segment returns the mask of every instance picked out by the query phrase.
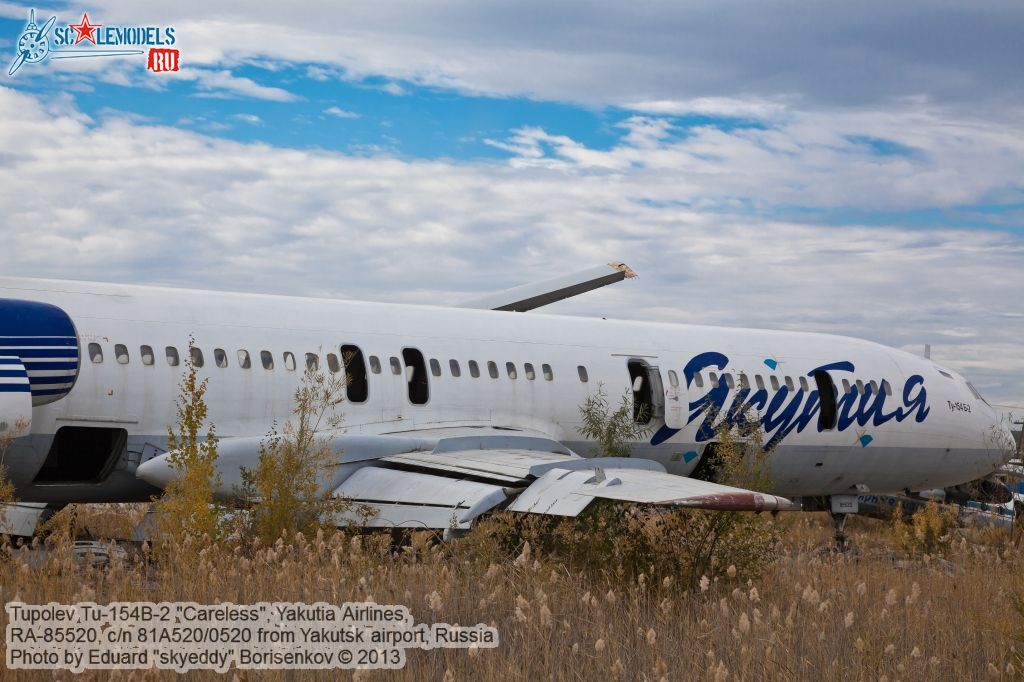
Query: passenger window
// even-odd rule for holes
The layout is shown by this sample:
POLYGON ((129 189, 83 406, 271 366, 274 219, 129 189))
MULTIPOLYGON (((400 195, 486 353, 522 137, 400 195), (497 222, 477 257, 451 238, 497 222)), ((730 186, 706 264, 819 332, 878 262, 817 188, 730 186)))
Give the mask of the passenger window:
POLYGON ((790 391, 795 391, 795 386, 793 380, 790 376, 785 376, 785 382, 786 388, 790 391))
MULTIPOLYGON (((704 387, 704 382, 702 374, 698 372, 694 374, 694 382, 697 387, 700 388, 704 387)), ((712 385, 714 382, 712 379, 712 385)))
POLYGON ((864 395, 865 391, 864 390, 864 385, 862 380, 856 380, 856 385, 858 394, 860 395, 864 395))
POLYGON ((89 343, 88 347, 89 357, 94 364, 102 363, 103 357, 102 349, 98 343, 89 343))
POLYGON ((340 365, 339 360, 337 355, 333 353, 328 353, 326 357, 327 359, 327 364, 329 369, 331 373, 336 373, 340 371, 340 365))
POLYGON ((670 385, 674 388, 678 388, 679 384, 678 374, 673 370, 668 370, 668 376, 670 385))
POLYGON ((167 362, 169 366, 178 366, 180 362, 178 350, 174 347, 169 346, 165 348, 165 357, 167 362))
POLYGON ((770 375, 770 383, 772 390, 776 392, 780 390, 780 384, 778 378, 774 375, 770 375))
POLYGON ((585 383, 589 381, 587 369, 581 365, 577 367, 578 371, 578 375, 581 382, 585 383))
POLYGON ((830 430, 835 427, 837 419, 837 409, 836 390, 833 381, 827 372, 819 370, 814 372, 813 376, 817 387, 820 406, 819 419, 819 430, 830 430))
POLYGON ((492 361, 487 362, 489 376, 493 379, 497 379, 499 376, 499 372, 496 363, 492 361))
POLYGON ((390 364, 391 370, 394 375, 401 375, 402 371, 401 363, 397 357, 391 355, 390 360, 390 364))
POLYGON ((552 368, 547 364, 542 364, 542 370, 545 380, 549 381, 553 381, 553 375, 552 368))
POLYGON ((319 355, 312 353, 305 353, 305 362, 306 370, 313 372, 318 371, 319 367, 319 355))
POLYGON ((426 404, 429 399, 429 387, 427 370, 422 353, 418 349, 407 348, 402 350, 402 357, 405 363, 407 374, 406 378, 408 391, 408 396, 411 403, 418 405, 426 404))
POLYGON ((468 364, 471 376, 471 377, 475 378, 479 378, 480 374, 478 363, 474 360, 469 360, 468 364))
POLYGON ((535 380, 536 376, 535 372, 534 367, 531 363, 525 363, 524 368, 525 375, 528 380, 535 380))
POLYGON ((432 358, 429 363, 430 365, 432 375, 436 377, 441 377, 441 368, 440 364, 438 360, 432 358))
POLYGON ((245 369, 251 369, 251 359, 250 355, 248 351, 243 349, 238 349, 237 354, 238 364, 240 368, 245 369))
POLYGON ((458 361, 454 359, 450 359, 449 364, 450 372, 452 376, 457 378, 460 377, 461 373, 460 367, 458 361))
POLYGON ((204 357, 202 351, 198 347, 192 346, 189 350, 192 363, 195 367, 200 368, 204 366, 204 357))
POLYGON ((725 380, 726 384, 729 389, 735 389, 735 382, 732 374, 727 372, 723 376, 725 380))
POLYGON ((886 396, 892 396, 892 389, 890 384, 887 380, 883 380, 881 386, 882 389, 886 396))
POLYGON ((506 368, 507 374, 510 379, 515 380, 517 377, 517 370, 515 364, 511 362, 506 362, 506 368))
MULTIPOLYGON (((354 345, 342 345, 340 351, 346 374, 346 396, 351 403, 361 403, 366 401, 368 397, 368 382, 365 363, 361 349, 354 345)), ((379 363, 377 369, 379 373, 379 363)))
POLYGON ((870 380, 869 386, 872 395, 879 395, 879 390, 877 382, 874 380, 870 380))
POLYGON ((118 363, 125 365, 129 363, 129 356, 128 351, 126 345, 122 344, 115 344, 115 358, 118 363))
POLYGON ((372 354, 369 358, 369 362, 370 368, 372 373, 376 374, 380 374, 382 370, 380 361, 378 357, 372 354))
POLYGON ((265 370, 274 370, 274 365, 273 356, 271 352, 263 349, 260 353, 261 361, 262 365, 265 370))
POLYGON ((851 390, 851 386, 848 380, 844 378, 842 381, 842 385, 844 394, 850 394, 851 390))
POLYGON ((749 389, 750 387, 749 379, 745 373, 740 373, 739 378, 740 376, 740 387, 743 389, 749 389))
POLYGON ((285 368, 289 371, 294 371, 296 368, 296 361, 293 352, 284 352, 283 357, 285 368))
POLYGON ((150 366, 154 365, 155 357, 152 347, 148 345, 142 345, 140 348, 140 354, 141 360, 144 365, 150 366))
POLYGON ((765 383, 761 375, 755 375, 755 384, 758 390, 765 390, 765 383))
POLYGON ((717 374, 714 372, 709 372, 709 382, 712 387, 717 387, 719 382, 717 374))
POLYGON ((217 367, 222 368, 228 368, 228 358, 226 353, 223 349, 219 348, 215 348, 214 354, 217 367))
POLYGON ((805 376, 799 377, 799 382, 801 389, 805 392, 809 393, 810 391, 809 385, 805 376))

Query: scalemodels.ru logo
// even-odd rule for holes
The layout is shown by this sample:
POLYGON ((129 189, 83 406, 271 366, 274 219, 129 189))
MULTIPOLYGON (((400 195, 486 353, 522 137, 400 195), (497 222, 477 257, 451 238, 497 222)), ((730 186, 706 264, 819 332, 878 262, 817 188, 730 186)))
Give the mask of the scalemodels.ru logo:
POLYGON ((180 70, 180 51, 173 47, 176 38, 174 26, 151 26, 107 25, 90 20, 87 12, 83 12, 81 20, 76 24, 57 25, 57 16, 52 16, 40 26, 36 22, 35 10, 31 9, 29 20, 18 39, 15 58, 9 70, 9 76, 13 76, 23 65, 40 63, 46 59, 60 59, 118 57, 147 54, 147 50, 138 48, 148 48, 147 69, 154 72, 176 71, 180 70))

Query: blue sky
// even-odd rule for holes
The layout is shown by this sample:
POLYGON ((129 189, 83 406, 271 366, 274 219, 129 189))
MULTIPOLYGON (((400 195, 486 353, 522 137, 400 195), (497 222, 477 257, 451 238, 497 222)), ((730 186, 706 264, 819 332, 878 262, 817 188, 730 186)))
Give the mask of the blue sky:
MULTIPOLYGON (((307 76, 308 65, 287 65, 275 71, 249 65, 232 68, 232 75, 289 92, 296 100, 283 102, 252 98, 214 96, 190 81, 165 81, 159 90, 93 81, 91 91, 74 94, 80 110, 97 119, 112 114, 111 110, 138 115, 153 123, 187 128, 212 135, 245 142, 259 141, 279 146, 327 149, 345 153, 370 153, 381 150, 407 157, 472 159, 509 157, 508 153, 486 144, 485 139, 503 137, 510 129, 524 125, 542 125, 556 133, 584 135, 588 146, 609 147, 620 135, 613 125, 629 116, 623 112, 588 108, 553 102, 539 102, 520 97, 468 97, 438 89, 397 83, 403 94, 397 95, 384 91, 373 82, 321 81, 307 76)), ((47 64, 24 72, 11 85, 43 94, 62 92, 60 84, 45 78, 47 64)), ((0 29, 18 31, 17 22, 5 21, 0 29)))
MULTIPOLYGON (((593 262, 624 259, 642 273, 638 283, 556 306, 557 312, 809 329, 854 335, 913 350, 930 341, 937 357, 1007 404, 1024 404, 1024 127, 1024 86, 1019 76, 1024 6, 995 0, 980 7, 937 6, 918 0, 902 5, 727 1, 715 5, 655 1, 628 8, 614 3, 470 2, 325 3, 289 8, 257 2, 226 9, 188 0, 165 7, 110 0, 38 9, 65 27, 88 11, 92 24, 175 27, 183 68, 178 74, 150 74, 142 57, 48 60, 0 77, 0 193, 9 245, 0 263, 16 274, 446 303, 593 262), (341 278, 327 253, 343 254, 347 275, 341 278), (194 252, 179 246, 191 236, 212 248, 194 252)), ((30 5, 0 3, 0 48, 13 62, 30 5)))

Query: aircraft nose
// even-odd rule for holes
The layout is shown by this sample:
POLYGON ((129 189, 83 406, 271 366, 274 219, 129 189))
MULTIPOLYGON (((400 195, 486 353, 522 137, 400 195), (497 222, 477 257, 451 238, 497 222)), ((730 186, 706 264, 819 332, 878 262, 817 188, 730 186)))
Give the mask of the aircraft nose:
POLYGON ((176 468, 172 467, 167 454, 164 454, 153 458, 139 465, 136 470, 136 477, 156 487, 163 489, 176 477, 176 468))

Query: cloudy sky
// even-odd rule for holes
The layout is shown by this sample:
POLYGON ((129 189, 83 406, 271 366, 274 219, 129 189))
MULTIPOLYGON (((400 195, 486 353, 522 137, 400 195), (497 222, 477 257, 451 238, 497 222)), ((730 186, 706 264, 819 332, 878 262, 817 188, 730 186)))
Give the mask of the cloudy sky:
MULTIPOLYGON (((917 352, 930 342, 935 359, 966 374, 993 402, 1024 407, 1024 5, 1016 0, 971 3, 929 2, 571 2, 446 0, 401 2, 237 3, 229 10, 190 0, 150 5, 114 0, 81 5, 36 6, 40 23, 55 15, 57 29, 80 23, 84 11, 94 25, 173 27, 182 67, 178 73, 149 73, 144 56, 46 60, 0 76, 0 268, 10 274, 443 304, 609 260, 625 260, 640 278, 551 307, 554 312, 638 319, 812 330, 860 336, 917 352)), ((13 64, 31 5, 0 3, 0 49, 13 64)))

